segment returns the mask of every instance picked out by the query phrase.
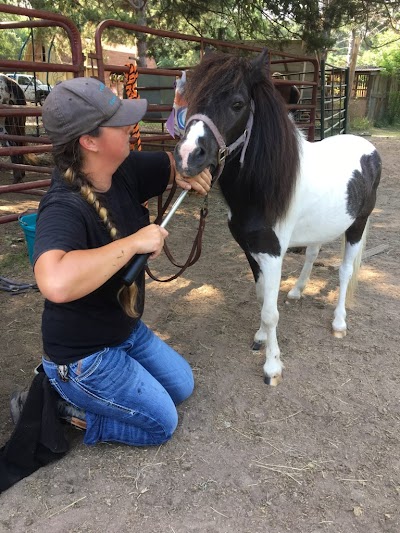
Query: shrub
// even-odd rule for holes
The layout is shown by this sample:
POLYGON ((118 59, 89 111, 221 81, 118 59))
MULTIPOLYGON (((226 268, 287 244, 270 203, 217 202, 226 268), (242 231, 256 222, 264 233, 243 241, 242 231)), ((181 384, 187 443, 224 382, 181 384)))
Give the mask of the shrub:
POLYGON ((389 93, 388 106, 387 110, 386 117, 388 124, 392 126, 400 123, 400 91, 393 91, 389 93))
POLYGON ((350 125, 350 130, 355 131, 368 131, 371 127, 371 123, 367 117, 354 117, 351 122, 350 125))

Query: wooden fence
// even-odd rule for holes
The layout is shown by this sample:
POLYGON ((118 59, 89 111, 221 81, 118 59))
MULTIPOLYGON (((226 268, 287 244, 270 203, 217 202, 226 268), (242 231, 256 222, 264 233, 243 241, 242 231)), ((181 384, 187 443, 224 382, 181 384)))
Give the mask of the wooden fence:
POLYGON ((349 113, 350 120, 365 117, 373 123, 381 120, 387 115, 389 108, 389 97, 391 93, 400 91, 400 82, 398 78, 384 75, 379 69, 370 69, 366 70, 358 70, 356 73, 352 90, 352 96, 350 100, 349 113))

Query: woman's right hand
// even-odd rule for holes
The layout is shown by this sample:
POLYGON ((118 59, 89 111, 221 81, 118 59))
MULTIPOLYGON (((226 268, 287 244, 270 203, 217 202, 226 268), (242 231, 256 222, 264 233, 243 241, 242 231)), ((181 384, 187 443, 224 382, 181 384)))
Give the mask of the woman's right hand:
POLYGON ((149 258, 153 259, 159 256, 163 247, 165 238, 168 236, 168 231, 160 226, 155 224, 151 224, 142 228, 132 235, 135 242, 136 252, 138 254, 151 254, 149 258))

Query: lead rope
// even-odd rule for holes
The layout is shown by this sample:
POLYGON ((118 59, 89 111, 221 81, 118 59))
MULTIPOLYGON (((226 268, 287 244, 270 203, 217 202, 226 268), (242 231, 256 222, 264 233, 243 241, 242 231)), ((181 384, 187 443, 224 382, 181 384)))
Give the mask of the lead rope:
MULTIPOLYGON (((180 269, 177 273, 170 277, 165 279, 158 278, 152 273, 147 264, 145 269, 150 278, 158 282, 163 283, 172 281, 178 278, 189 267, 194 265, 198 260, 201 254, 202 248, 202 239, 204 231, 206 218, 208 214, 208 194, 204 200, 204 204, 200 211, 200 218, 197 233, 187 261, 182 265, 178 264, 170 252, 165 242, 164 243, 164 252, 173 265, 180 269)), ((166 209, 172 198, 170 194, 163 207, 163 211, 161 215, 159 214, 156 220, 160 221, 166 209)), ((176 190, 176 183, 175 188, 176 190)))

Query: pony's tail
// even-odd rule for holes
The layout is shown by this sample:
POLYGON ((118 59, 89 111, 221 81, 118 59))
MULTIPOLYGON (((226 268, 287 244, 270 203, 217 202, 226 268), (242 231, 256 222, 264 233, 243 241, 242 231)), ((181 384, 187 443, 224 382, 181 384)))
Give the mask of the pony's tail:
MULTIPOLYGON (((353 267, 353 273, 349 282, 346 294, 346 306, 351 305, 354 301, 355 294, 358 286, 358 276, 362 261, 362 257, 366 246, 366 243, 369 226, 369 216, 361 238, 361 244, 358 251, 357 255, 354 260, 353 267)), ((345 235, 343 235, 342 242, 342 258, 344 257, 345 243, 345 235)))

